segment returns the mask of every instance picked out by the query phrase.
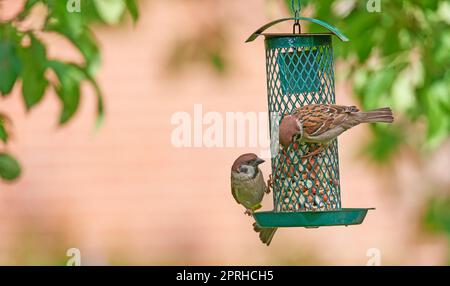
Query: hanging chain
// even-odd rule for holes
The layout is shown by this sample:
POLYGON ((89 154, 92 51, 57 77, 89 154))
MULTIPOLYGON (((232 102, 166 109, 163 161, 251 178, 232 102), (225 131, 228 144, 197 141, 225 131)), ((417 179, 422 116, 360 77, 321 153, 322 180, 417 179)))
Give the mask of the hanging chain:
POLYGON ((291 5, 292 9, 294 12, 295 22, 293 26, 293 34, 297 34, 296 33, 297 30, 299 35, 301 32, 300 20, 298 18, 300 17, 301 7, 301 0, 292 0, 291 5))

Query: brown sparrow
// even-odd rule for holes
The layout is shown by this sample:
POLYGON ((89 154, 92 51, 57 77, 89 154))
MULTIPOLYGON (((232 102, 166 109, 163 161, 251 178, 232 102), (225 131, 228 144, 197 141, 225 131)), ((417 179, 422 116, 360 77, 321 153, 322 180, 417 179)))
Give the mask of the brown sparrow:
MULTIPOLYGON (((261 208, 261 202, 265 193, 268 193, 268 189, 264 180, 263 175, 258 166, 266 161, 259 158, 253 153, 247 153, 249 154, 244 154, 238 157, 233 164, 231 170, 231 188, 232 194, 237 203, 243 205, 246 209, 245 214, 252 215, 256 209, 261 208)), ((254 230, 259 233, 259 237, 263 243, 270 245, 272 239, 276 231, 276 228, 261 228, 254 222, 254 230)))
POLYGON ((304 143, 320 143, 322 146, 304 157, 314 156, 320 152, 334 139, 347 130, 361 123, 372 123, 377 122, 388 123, 392 123, 394 119, 390 108, 382 108, 366 112, 361 112, 356 106, 347 106, 316 104, 311 105, 307 105, 297 109, 294 114, 285 116, 280 124, 279 131, 279 139, 281 144, 286 148, 293 142, 304 143))

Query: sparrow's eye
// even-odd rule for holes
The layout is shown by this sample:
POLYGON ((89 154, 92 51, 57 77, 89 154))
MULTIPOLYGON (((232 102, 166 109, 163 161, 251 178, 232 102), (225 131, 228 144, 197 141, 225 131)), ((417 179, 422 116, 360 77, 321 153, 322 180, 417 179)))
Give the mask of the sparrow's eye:
POLYGON ((239 171, 243 173, 247 173, 248 169, 249 168, 245 165, 242 165, 239 169, 239 171))

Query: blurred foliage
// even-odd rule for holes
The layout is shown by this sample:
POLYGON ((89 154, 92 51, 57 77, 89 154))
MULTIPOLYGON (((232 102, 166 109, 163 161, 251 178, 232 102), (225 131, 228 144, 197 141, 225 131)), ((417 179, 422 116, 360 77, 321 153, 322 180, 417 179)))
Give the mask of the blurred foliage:
MULTIPOLYGON (((381 11, 370 13, 368 9, 374 1, 349 0, 329 1, 317 1, 303 0, 303 5, 311 5, 314 16, 336 26, 351 39, 349 43, 339 43, 334 46, 336 56, 344 61, 346 69, 345 77, 352 85, 357 98, 364 109, 370 109, 390 105, 394 110, 396 122, 392 125, 370 125, 374 136, 364 151, 377 162, 387 162, 399 147, 406 144, 425 154, 439 147, 450 135, 450 2, 441 0, 426 0, 406 1, 402 0, 380 1, 381 11)), ((423 220, 426 229, 436 233, 444 233, 450 240, 450 198, 446 196, 430 197, 423 220)), ((321 31, 313 24, 309 31, 314 32, 321 31)), ((291 0, 285 0, 287 5, 291 6, 291 0)))
POLYGON ((169 54, 168 67, 172 73, 181 71, 186 67, 191 67, 192 64, 199 63, 208 65, 217 73, 221 75, 227 71, 228 65, 228 60, 226 55, 227 47, 227 41, 224 29, 219 25, 212 27, 206 27, 193 36, 177 38, 172 47, 169 54))
MULTIPOLYGON (((134 21, 137 21, 139 16, 136 0, 27 0, 22 11, 14 18, 0 23, 0 94, 3 98, 9 95, 18 81, 22 81, 22 96, 27 110, 34 108, 42 99, 46 91, 51 88, 55 91, 62 105, 62 110, 58 121, 62 126, 71 120, 77 111, 81 98, 80 87, 83 82, 90 82, 95 90, 98 98, 97 109, 97 127, 101 122, 104 113, 102 94, 95 78, 96 73, 100 64, 100 52, 97 41, 92 32, 91 26, 95 23, 114 25, 121 22, 128 11, 134 21), (70 41, 83 57, 85 63, 77 64, 49 58, 47 54, 47 46, 40 38, 46 33, 56 33, 70 41), (42 27, 24 28, 26 20, 33 17, 37 6, 45 8, 46 13, 44 22, 42 27), (57 80, 49 80, 48 72, 55 73, 57 80)), ((14 180, 20 173, 20 167, 16 160, 5 153, 0 153, 0 177, 5 180, 14 180)), ((5 146, 8 142, 8 135, 9 129, 6 125, 6 116, 0 116, 0 139, 5 146)))
POLYGON ((443 232, 450 237, 450 197, 442 197, 441 196, 437 197, 431 198, 428 204, 428 208, 425 214, 424 219, 424 225, 428 231, 433 232, 443 232))
MULTIPOLYGON (((432 233, 437 234, 441 233, 445 235, 450 246, 450 196, 437 196, 433 197, 428 201, 426 210, 424 215, 422 224, 423 224, 426 230, 432 233)), ((447 261, 447 265, 450 265, 450 253, 449 251, 447 261)))
MULTIPOLYGON (((369 12, 367 6, 372 7, 374 1, 356 0, 320 1, 302 0, 303 10, 313 11, 313 17, 323 20, 337 27, 351 40, 347 43, 334 43, 335 56, 345 61, 347 69, 344 76, 352 85, 357 98, 364 109, 370 109, 385 106, 392 106, 396 119, 395 125, 372 125, 373 139, 365 150, 375 161, 382 162, 388 161, 401 144, 407 144, 422 152, 435 149, 449 137, 450 127, 450 2, 441 0, 428 0, 406 1, 402 0, 380 1, 381 12, 369 12)), ((309 24, 309 32, 324 32, 323 28, 309 24)), ((291 0, 285 0, 287 6, 291 8, 291 0)))
MULTIPOLYGON (((437 148, 450 136, 450 2, 441 0, 426 0, 406 1, 402 0, 380 1, 381 11, 370 13, 368 9, 374 1, 349 0, 327 1, 317 1, 305 0, 301 2, 313 12, 313 16, 336 26, 350 39, 350 43, 336 43, 334 47, 336 57, 342 59, 345 64, 344 79, 349 81, 362 107, 366 110, 389 105, 393 108, 396 122, 392 125, 372 124, 373 137, 364 150, 374 160, 383 163, 388 162, 399 147, 406 144, 425 154, 437 148)), ((438 233, 445 233, 450 240, 450 197, 431 197, 426 206, 424 221, 425 229, 438 233)), ((324 31, 315 25, 311 25, 308 31, 315 32, 324 31)), ((291 0, 285 0, 286 5, 291 8, 291 0)))
POLYGON ((20 165, 18 163, 14 158, 9 155, 5 153, 0 153, 0 178, 1 178, 8 181, 12 180, 16 178, 20 175, 21 171, 20 165))

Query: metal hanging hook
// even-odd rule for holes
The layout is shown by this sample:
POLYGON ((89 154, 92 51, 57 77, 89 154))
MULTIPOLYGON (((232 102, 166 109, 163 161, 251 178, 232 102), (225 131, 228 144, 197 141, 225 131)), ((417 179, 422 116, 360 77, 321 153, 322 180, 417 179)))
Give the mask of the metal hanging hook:
POLYGON ((301 0, 292 0, 291 3, 292 10, 297 14, 297 13, 300 14, 301 10, 301 0))
POLYGON ((301 34, 301 26, 299 22, 299 21, 296 20, 296 21, 293 26, 293 34, 301 34))
POLYGON ((294 13, 294 17, 296 18, 293 27, 293 34, 296 34, 296 31, 298 31, 298 34, 301 34, 301 30, 300 21, 298 18, 300 17, 301 7, 301 0, 292 0, 291 2, 291 6, 294 13))

